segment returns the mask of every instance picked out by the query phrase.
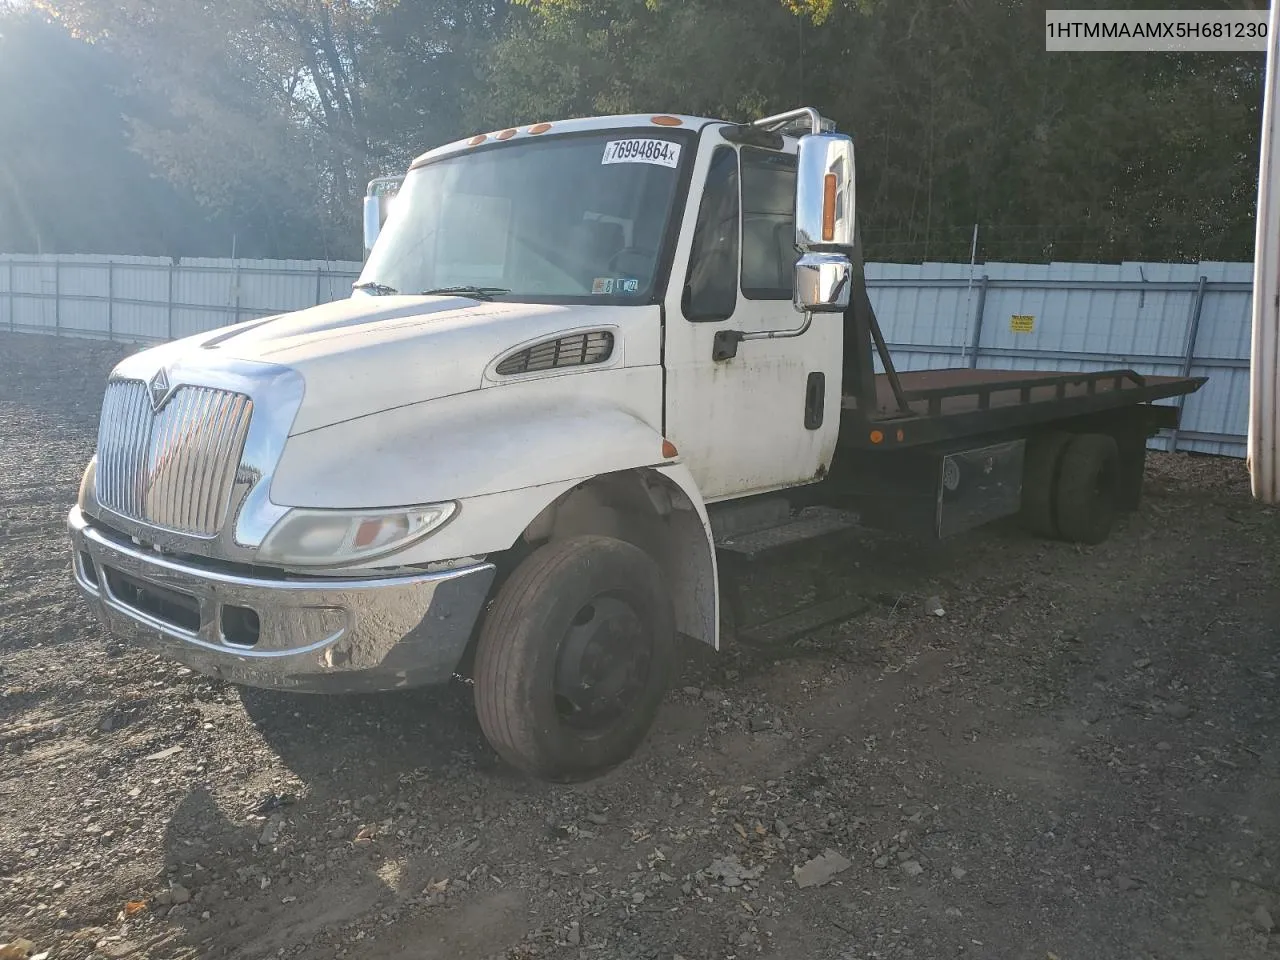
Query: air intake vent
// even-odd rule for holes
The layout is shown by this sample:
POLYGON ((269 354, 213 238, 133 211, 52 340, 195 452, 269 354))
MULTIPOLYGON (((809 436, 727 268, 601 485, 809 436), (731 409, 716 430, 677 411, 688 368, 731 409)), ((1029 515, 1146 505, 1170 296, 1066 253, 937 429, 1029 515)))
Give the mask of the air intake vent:
POLYGON ((531 373, 567 367, 595 364, 606 361, 611 356, 614 344, 614 335, 606 331, 596 331, 549 340, 521 350, 503 359, 494 369, 497 374, 503 376, 531 373))

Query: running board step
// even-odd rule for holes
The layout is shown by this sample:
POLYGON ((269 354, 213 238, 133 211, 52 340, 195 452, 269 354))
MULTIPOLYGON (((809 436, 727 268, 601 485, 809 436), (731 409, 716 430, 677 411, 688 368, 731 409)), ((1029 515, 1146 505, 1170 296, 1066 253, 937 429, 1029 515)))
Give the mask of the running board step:
POLYGON ((809 507, 800 511, 791 518, 782 523, 739 533, 717 540, 716 545, 719 550, 738 555, 742 559, 753 560, 762 555, 779 549, 852 529, 859 524, 857 513, 826 507, 809 507))
POLYGON ((828 625, 848 619, 869 609, 871 605, 863 596, 846 596, 817 603, 741 631, 737 639, 747 644, 759 646, 775 646, 786 641, 808 634, 828 625))

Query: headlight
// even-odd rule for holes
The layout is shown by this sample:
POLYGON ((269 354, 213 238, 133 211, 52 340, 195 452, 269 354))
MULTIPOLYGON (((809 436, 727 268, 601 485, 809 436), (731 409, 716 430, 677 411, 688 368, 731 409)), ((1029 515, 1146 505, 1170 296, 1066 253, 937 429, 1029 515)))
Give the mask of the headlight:
POLYGON ((260 557, 266 561, 289 565, 330 565, 368 559, 394 552, 428 535, 448 521, 458 511, 456 502, 415 507, 365 511, 330 510, 295 508, 278 521, 268 534, 259 550, 260 557))

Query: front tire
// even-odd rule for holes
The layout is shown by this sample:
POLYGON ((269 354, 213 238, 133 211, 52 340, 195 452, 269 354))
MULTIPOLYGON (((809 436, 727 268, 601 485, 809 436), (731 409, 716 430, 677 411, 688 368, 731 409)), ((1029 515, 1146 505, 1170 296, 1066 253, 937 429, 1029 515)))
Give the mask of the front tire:
POLYGON ((601 536, 582 536, 542 546, 523 561, 501 587, 483 625, 476 653, 474 685, 477 714, 486 738, 505 761, 538 778, 558 781, 579 780, 599 775, 628 759, 648 733, 668 686, 676 652, 676 635, 672 602, 660 567, 646 552, 626 542, 601 536))

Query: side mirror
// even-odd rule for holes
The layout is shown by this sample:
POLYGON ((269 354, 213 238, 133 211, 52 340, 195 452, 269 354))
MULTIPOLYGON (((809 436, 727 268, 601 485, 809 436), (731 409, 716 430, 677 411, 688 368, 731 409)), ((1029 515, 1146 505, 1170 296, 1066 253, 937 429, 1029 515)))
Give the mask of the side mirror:
POLYGON ((813 133, 800 138, 796 186, 795 244, 802 254, 795 267, 793 304, 799 312, 843 312, 848 306, 853 273, 851 259, 855 246, 854 159, 852 139, 845 135, 830 133, 813 133))
POLYGON ((371 251, 389 212, 391 202, 396 196, 405 178, 393 176, 376 178, 369 182, 363 204, 363 220, 364 250, 366 259, 371 251))
POLYGON ((378 196, 365 196, 363 204, 363 219, 364 253, 367 258, 375 243, 383 221, 382 212, 382 198, 378 196))
POLYGON ((854 156, 852 139, 846 135, 830 133, 813 133, 800 138, 797 170, 796 191, 795 244, 801 252, 819 251, 852 253, 854 245, 854 156))
POLYGON ((795 265, 793 303, 798 312, 843 312, 849 304, 853 269, 850 259, 842 253, 809 252, 802 255, 795 265))

